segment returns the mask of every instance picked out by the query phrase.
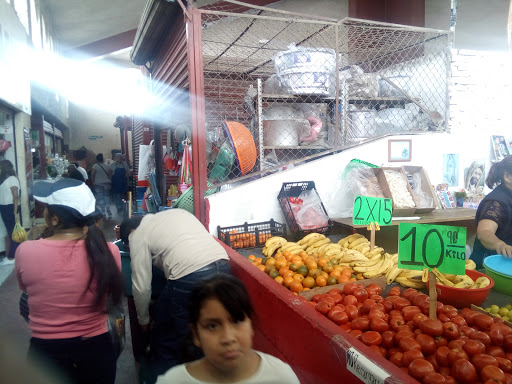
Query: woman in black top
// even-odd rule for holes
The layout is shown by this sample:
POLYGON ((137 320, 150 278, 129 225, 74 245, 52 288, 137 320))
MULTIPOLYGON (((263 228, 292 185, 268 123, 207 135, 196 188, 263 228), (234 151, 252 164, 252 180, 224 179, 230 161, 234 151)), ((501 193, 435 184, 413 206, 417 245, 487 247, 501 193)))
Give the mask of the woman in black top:
POLYGON ((512 257, 512 156, 508 156, 501 161, 493 164, 486 179, 486 183, 489 188, 495 189, 483 199, 480 204, 476 214, 477 230, 477 237, 475 240, 474 249, 471 258, 476 262, 478 269, 482 266, 484 258, 490 255, 496 254, 500 254, 506 257, 512 257))

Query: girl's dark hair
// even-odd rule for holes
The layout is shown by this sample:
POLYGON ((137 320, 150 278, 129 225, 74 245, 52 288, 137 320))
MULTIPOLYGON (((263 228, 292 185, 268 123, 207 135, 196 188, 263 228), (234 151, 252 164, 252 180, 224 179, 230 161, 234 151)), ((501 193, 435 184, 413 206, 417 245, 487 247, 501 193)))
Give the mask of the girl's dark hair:
POLYGON ((103 162, 104 160, 103 154, 101 153, 100 153, 96 155, 96 160, 100 162, 103 162))
POLYGON ((48 237, 55 233, 56 229, 65 229, 88 226, 88 230, 85 239, 85 243, 88 261, 91 272, 87 287, 88 291, 93 281, 96 281, 97 287, 95 301, 95 305, 99 307, 103 304, 107 295, 109 294, 114 304, 120 303, 122 298, 123 292, 122 275, 109 248, 103 233, 95 224, 93 215, 90 219, 80 218, 75 214, 65 214, 72 208, 65 208, 48 205, 47 208, 49 215, 58 217, 59 223, 54 227, 50 224, 42 237, 48 237))
POLYGON ((1 170, 0 179, 0 183, 1 183, 6 179, 11 176, 16 176, 16 173, 13 164, 8 160, 1 160, 0 163, 0 172, 1 170))
POLYGON ((254 312, 250 298, 246 289, 242 282, 237 278, 231 275, 223 274, 219 274, 209 279, 202 281, 194 287, 189 298, 189 323, 194 327, 199 320, 201 308, 206 300, 213 299, 219 300, 230 314, 235 321, 242 321, 247 317, 251 318, 254 312))
POLYGON ((512 156, 508 156, 499 162, 493 164, 490 169, 487 176, 486 181, 487 186, 492 189, 499 184, 503 183, 504 179, 504 173, 506 172, 512 175, 512 156))

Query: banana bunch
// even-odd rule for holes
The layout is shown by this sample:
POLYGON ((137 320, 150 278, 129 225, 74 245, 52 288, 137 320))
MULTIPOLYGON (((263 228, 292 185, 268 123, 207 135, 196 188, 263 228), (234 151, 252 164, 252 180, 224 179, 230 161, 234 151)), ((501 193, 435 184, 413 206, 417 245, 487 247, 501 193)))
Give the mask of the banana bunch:
POLYGON ((386 275, 386 281, 388 285, 396 281, 400 284, 405 287, 409 287, 419 289, 427 287, 421 279, 423 272, 414 270, 402 269, 398 267, 398 254, 392 255, 394 262, 393 267, 389 269, 386 275))
POLYGON ((370 279, 371 278, 376 278, 386 274, 394 265, 393 261, 392 256, 387 253, 383 253, 385 254, 376 258, 370 259, 364 263, 358 262, 352 263, 353 267, 352 267, 355 272, 362 273, 363 277, 370 279))
POLYGON ((467 259, 465 263, 466 263, 465 268, 466 269, 472 270, 476 270, 476 264, 473 260, 469 259, 467 259))
POLYGON ((19 222, 17 222, 13 230, 11 238, 12 238, 12 241, 19 243, 28 240, 28 237, 26 232, 24 228, 21 226, 19 222))
POLYGON ((487 287, 490 283, 489 277, 484 276, 480 277, 475 281, 467 275, 442 274, 435 268, 431 270, 434 273, 439 284, 445 285, 450 287, 468 289, 474 289, 487 287))
POLYGON ((278 236, 273 236, 266 241, 265 245, 262 250, 263 254, 268 257, 272 256, 277 249, 288 243, 286 239, 282 237, 278 236))
POLYGON ((299 245, 295 242, 287 242, 279 248, 278 249, 277 251, 283 253, 281 252, 287 251, 294 255, 299 253, 299 252, 303 251, 303 247, 299 245))

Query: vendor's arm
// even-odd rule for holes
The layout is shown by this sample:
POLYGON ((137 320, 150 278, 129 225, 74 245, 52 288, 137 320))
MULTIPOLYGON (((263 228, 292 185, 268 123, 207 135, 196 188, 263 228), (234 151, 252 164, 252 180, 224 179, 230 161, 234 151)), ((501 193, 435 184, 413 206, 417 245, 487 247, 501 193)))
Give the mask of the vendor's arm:
POLYGON ((94 165, 91 170, 90 179, 92 184, 94 184, 96 171, 96 167, 94 165))
POLYGON ((11 192, 13 197, 14 213, 15 221, 18 222, 19 222, 18 208, 19 202, 18 194, 19 188, 16 186, 11 186, 11 192))
POLYGON ((148 325, 150 321, 149 310, 149 306, 151 298, 152 264, 152 257, 149 246, 140 227, 129 236, 132 277, 132 290, 139 324, 143 326, 148 325))
POLYGON ((512 245, 507 244, 496 236, 496 232, 498 228, 498 224, 494 221, 487 219, 483 219, 478 222, 477 231, 477 236, 480 241, 484 247, 490 250, 495 250, 499 254, 503 255, 507 257, 512 257, 512 245))

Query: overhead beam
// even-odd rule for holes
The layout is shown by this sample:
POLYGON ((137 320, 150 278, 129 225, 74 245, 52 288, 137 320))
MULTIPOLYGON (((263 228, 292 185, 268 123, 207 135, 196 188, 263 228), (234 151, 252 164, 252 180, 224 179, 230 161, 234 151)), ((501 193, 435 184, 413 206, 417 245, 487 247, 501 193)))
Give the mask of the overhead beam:
POLYGON ((137 30, 135 29, 124 32, 78 47, 69 50, 65 52, 65 56, 96 57, 112 53, 133 46, 135 35, 137 30))

